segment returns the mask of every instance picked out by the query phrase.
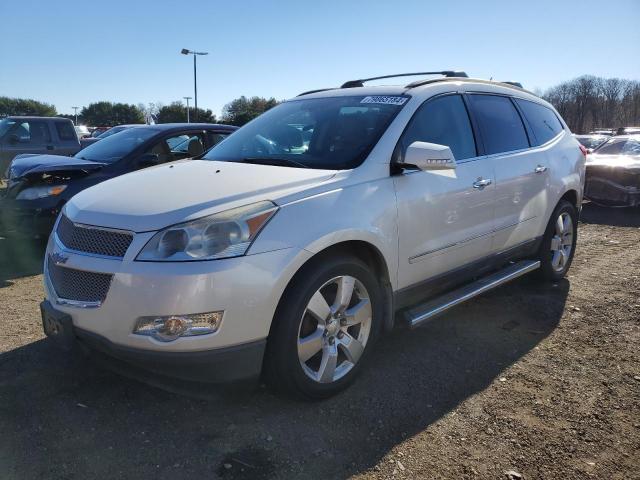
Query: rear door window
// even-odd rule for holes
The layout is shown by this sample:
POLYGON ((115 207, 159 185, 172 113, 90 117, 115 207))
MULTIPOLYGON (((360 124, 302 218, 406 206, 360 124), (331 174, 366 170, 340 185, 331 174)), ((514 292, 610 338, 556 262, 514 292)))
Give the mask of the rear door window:
POLYGON ((61 141, 73 141, 77 139, 76 133, 73 127, 70 123, 66 122, 55 122, 56 129, 59 137, 61 141))
POLYGON ((519 99, 515 100, 521 109, 535 136, 535 145, 542 145, 555 137, 563 131, 563 127, 554 112, 545 106, 530 101, 519 99))
POLYGON ((526 131, 520 115, 510 99, 504 96, 477 94, 470 95, 474 112, 480 128, 485 149, 485 153, 489 155, 525 149, 530 147, 526 131))
POLYGON ((469 117, 463 100, 459 94, 452 94, 428 100, 420 107, 411 120, 400 142, 402 153, 412 142, 419 141, 449 146, 456 160, 468 159, 477 156, 475 141, 469 117))

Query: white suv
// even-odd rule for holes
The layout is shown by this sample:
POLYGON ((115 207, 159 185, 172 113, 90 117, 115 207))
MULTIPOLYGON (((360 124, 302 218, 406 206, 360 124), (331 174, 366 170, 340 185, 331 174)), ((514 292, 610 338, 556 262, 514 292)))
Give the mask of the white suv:
POLYGON ((78 343, 163 375, 220 383, 263 375, 273 386, 310 398, 324 398, 344 388, 354 379, 380 335, 393 327, 394 319, 415 326, 480 293, 535 269, 542 279, 557 280, 566 274, 574 253, 583 188, 585 156, 554 107, 527 91, 509 84, 465 78, 464 72, 438 72, 444 76, 397 87, 363 87, 365 80, 351 81, 339 88, 305 93, 272 109, 234 133, 198 160, 173 162, 116 178, 81 192, 65 205, 49 241, 45 262, 46 301, 41 306, 45 332, 63 346, 78 343))

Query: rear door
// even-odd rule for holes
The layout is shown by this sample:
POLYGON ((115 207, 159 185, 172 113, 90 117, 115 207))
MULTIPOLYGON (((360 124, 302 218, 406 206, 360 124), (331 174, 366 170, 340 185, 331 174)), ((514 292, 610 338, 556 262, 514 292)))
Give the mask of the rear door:
POLYGON ((404 288, 452 270, 487 256, 491 247, 495 195, 492 163, 478 156, 478 149, 465 101, 459 93, 451 93, 428 99, 415 113, 402 136, 396 149, 396 157, 399 161, 407 147, 416 140, 450 146, 457 163, 456 169, 436 171, 406 171, 394 177, 398 211, 399 235, 399 287, 404 288))
POLYGON ((54 132, 57 137, 57 141, 55 143, 54 153, 60 155, 72 155, 78 152, 80 148, 79 141, 73 125, 70 121, 63 121, 57 120, 53 122, 54 132))
POLYGON ((543 150, 530 147, 535 144, 513 99, 509 96, 483 93, 471 93, 469 96, 475 117, 478 122, 487 159, 491 161, 495 175, 495 229, 492 252, 501 252, 524 244, 537 236, 545 216, 547 202, 548 168, 546 155, 543 150))

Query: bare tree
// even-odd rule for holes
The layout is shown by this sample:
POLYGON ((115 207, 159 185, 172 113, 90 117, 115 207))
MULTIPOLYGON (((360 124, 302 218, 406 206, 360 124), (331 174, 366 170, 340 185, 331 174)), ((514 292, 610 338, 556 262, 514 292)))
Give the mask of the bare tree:
POLYGON ((543 97, 548 101, 553 104, 572 130, 577 133, 583 133, 598 128, 613 128, 640 124, 640 82, 615 78, 608 79, 591 76, 583 76, 548 89, 543 97))

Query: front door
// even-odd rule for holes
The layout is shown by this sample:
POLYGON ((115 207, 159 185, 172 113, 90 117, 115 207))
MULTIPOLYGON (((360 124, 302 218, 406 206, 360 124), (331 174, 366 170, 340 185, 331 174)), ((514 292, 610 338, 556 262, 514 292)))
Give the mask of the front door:
POLYGON ((11 122, 15 122, 7 131, 2 140, 2 157, 0 160, 0 175, 3 174, 13 158, 19 154, 29 154, 52 153, 54 148, 48 122, 44 120, 21 120, 16 119, 11 122))
POLYGON ((494 214, 495 181, 491 162, 479 157, 473 132, 465 103, 461 95, 455 93, 435 97, 426 101, 417 111, 405 131, 396 150, 396 158, 401 159, 404 151, 414 140, 450 146, 458 166, 452 170, 418 171, 406 171, 394 178, 397 199, 399 232, 399 288, 405 288, 487 256, 491 248, 494 214))

